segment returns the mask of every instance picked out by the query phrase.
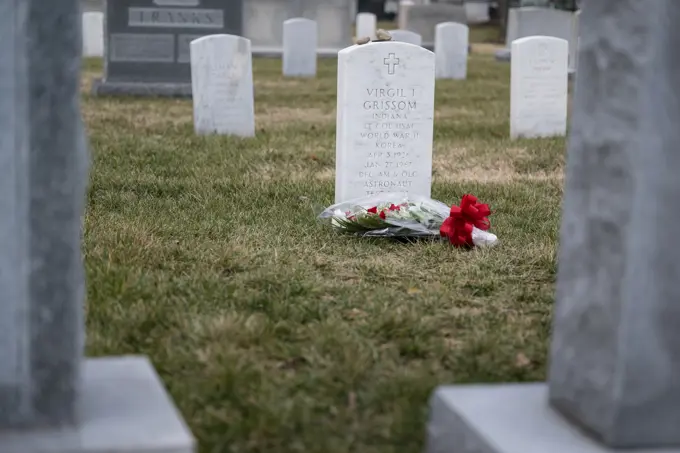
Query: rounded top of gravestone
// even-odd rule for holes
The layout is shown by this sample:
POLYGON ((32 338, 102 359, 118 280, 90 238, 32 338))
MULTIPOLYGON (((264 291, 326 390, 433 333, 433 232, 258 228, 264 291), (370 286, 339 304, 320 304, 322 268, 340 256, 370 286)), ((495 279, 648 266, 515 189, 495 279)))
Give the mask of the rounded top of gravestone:
POLYGON ((564 39, 556 37, 540 35, 535 35, 517 39, 512 42, 512 47, 515 47, 517 45, 522 45, 528 43, 544 43, 548 45, 559 46, 568 46, 568 41, 564 39))
POLYGON ((553 74, 557 77, 567 79, 568 67, 568 41, 560 38, 545 36, 531 36, 522 38, 513 41, 511 47, 511 63, 520 72, 529 74, 537 71, 544 75, 549 75, 553 74))
POLYGON ((284 21, 283 24, 298 23, 315 23, 317 22, 313 20, 308 18, 300 17, 294 17, 296 18, 291 18, 284 21))
POLYGON ((355 56, 362 60, 368 61, 390 59, 390 55, 395 56, 391 59, 404 57, 399 64, 403 65, 406 60, 410 62, 425 61, 434 60, 434 52, 418 45, 405 42, 395 41, 388 41, 376 42, 372 41, 361 45, 357 44, 343 49, 339 51, 339 55, 350 56, 355 56))
POLYGON ((447 28, 454 28, 469 29, 468 25, 461 23, 453 21, 450 21, 446 22, 438 23, 435 27, 436 29, 447 28))
POLYGON ((251 50, 251 41, 248 39, 241 36, 226 34, 216 34, 212 35, 208 35, 195 39, 190 42, 190 49, 199 48, 211 48, 217 46, 223 47, 227 49, 233 49, 240 54, 250 54, 251 50))

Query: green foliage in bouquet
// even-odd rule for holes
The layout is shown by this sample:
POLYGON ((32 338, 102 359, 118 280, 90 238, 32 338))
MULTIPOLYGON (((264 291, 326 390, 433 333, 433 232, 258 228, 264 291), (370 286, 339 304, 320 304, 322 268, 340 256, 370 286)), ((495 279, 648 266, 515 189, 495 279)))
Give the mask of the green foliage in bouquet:
POLYGON ((331 219, 331 226, 345 233, 356 234, 368 233, 390 228, 395 235, 402 235, 406 236, 438 234, 439 228, 446 217, 441 211, 427 206, 421 202, 406 202, 398 205, 387 203, 367 208, 356 206, 345 212, 336 209, 331 219))

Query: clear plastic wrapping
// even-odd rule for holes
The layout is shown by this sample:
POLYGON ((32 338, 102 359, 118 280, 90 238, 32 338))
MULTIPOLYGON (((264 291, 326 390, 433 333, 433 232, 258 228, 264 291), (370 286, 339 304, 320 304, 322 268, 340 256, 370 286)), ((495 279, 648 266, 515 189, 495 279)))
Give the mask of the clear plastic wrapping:
MULTIPOLYGON (((327 208, 318 216, 319 220, 328 224, 338 231, 363 237, 393 237, 397 238, 448 237, 454 245, 485 246, 496 245, 497 236, 483 230, 488 229, 488 220, 482 211, 480 215, 466 216, 465 212, 470 212, 474 214, 475 206, 489 206, 478 204, 472 204, 459 216, 461 220, 456 220, 457 229, 455 234, 450 234, 450 230, 441 226, 445 224, 453 224, 451 217, 462 208, 449 206, 441 202, 427 197, 400 192, 385 192, 338 203, 327 208), (459 233, 464 230, 468 239, 459 239, 459 233)), ((467 196, 476 202, 476 198, 466 194, 460 206, 464 206, 467 196)))

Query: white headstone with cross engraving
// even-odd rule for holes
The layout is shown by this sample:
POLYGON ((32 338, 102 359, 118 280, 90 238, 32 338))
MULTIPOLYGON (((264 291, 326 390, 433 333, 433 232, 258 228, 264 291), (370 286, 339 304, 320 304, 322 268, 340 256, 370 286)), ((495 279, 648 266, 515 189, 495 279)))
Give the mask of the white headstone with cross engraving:
POLYGON ((351 46, 338 53, 337 127, 336 132, 336 178, 335 201, 339 202, 375 193, 397 191, 429 196, 431 190, 435 60, 434 53, 422 47, 407 43, 388 41, 351 46))

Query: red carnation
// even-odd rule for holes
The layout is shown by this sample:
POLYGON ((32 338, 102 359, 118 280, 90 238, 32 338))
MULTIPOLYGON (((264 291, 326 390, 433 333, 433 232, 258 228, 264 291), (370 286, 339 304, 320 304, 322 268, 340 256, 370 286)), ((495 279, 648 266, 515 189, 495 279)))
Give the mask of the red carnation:
POLYGON ((450 215, 443 223, 440 229, 441 236, 448 238, 451 244, 458 246, 473 246, 472 236, 473 227, 483 230, 488 230, 491 225, 487 216, 491 214, 488 204, 480 204, 475 196, 467 194, 462 197, 461 206, 451 206, 450 215))

